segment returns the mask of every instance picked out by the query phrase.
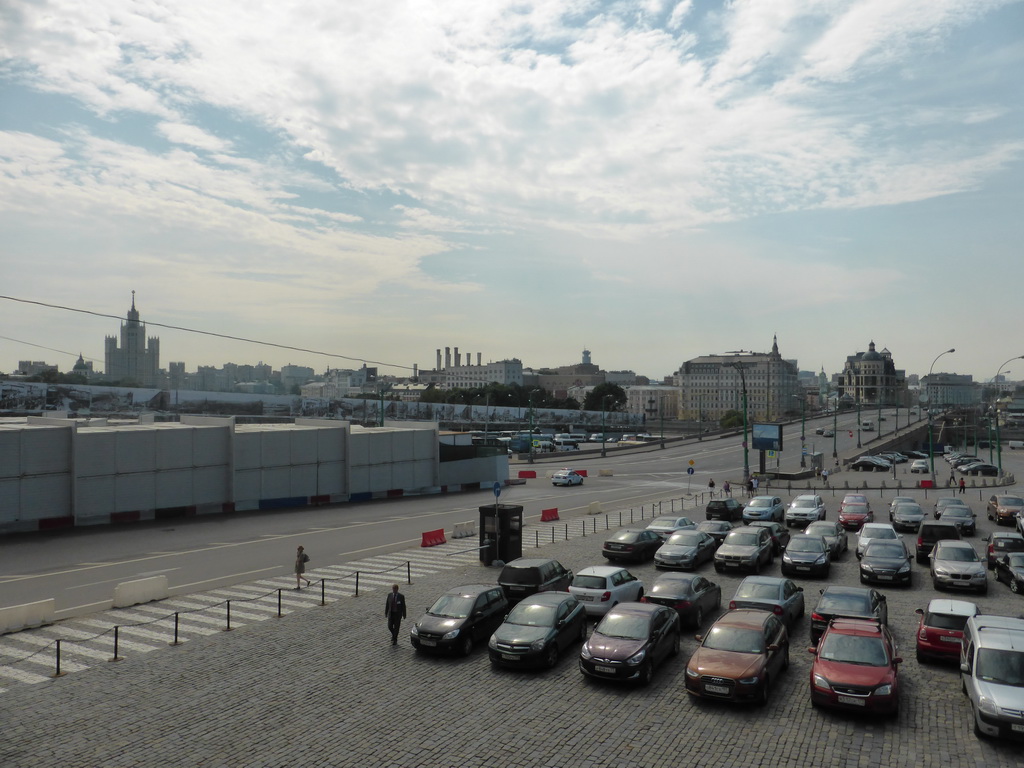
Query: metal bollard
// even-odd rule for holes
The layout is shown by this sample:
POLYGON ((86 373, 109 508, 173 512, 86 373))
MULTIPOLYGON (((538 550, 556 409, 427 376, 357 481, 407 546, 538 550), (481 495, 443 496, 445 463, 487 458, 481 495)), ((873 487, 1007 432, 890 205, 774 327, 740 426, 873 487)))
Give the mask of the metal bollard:
POLYGON ((565 526, 565 540, 567 541, 569 537, 568 530, 568 523, 566 523, 565 526))
POLYGON ((231 622, 231 601, 230 599, 226 601, 226 626, 224 631, 232 631, 231 622))
POLYGON ((535 548, 539 548, 539 530, 535 530, 535 548))
POLYGON ((179 636, 179 613, 175 611, 174 616, 174 639, 169 645, 175 646, 180 645, 179 636))
POLYGON ((358 597, 359 595, 359 573, 358 569, 355 573, 355 596, 358 597))
POLYGON ((277 618, 282 618, 282 589, 279 588, 277 591, 277 618))
POLYGON ((326 579, 321 579, 321 606, 326 605, 326 593, 325 591, 326 579))
POLYGON ((119 656, 119 626, 114 626, 114 644, 113 657, 107 661, 114 662, 122 660, 122 657, 119 656))
POLYGON ((407 575, 407 584, 410 585, 412 584, 411 579, 411 561, 406 561, 407 575))
POLYGON ((53 677, 59 677, 63 675, 61 671, 61 646, 62 640, 57 638, 56 643, 56 665, 55 672, 53 677))

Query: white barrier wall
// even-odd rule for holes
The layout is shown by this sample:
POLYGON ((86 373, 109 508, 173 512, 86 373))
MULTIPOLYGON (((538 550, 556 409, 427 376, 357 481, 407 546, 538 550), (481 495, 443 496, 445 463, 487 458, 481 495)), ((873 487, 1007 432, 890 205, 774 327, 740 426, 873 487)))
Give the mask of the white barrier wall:
POLYGON ((0 608, 0 634, 43 625, 53 622, 55 610, 55 599, 49 599, 15 606, 0 608))
POLYGON ((73 424, 61 426, 0 426, 0 521, 33 521, 54 516, 54 510, 70 510, 72 496, 72 475, 70 469, 71 446, 73 437, 73 424))
POLYGON ((161 575, 122 583, 115 586, 113 598, 113 607, 120 608, 167 598, 168 594, 167 576, 161 575))

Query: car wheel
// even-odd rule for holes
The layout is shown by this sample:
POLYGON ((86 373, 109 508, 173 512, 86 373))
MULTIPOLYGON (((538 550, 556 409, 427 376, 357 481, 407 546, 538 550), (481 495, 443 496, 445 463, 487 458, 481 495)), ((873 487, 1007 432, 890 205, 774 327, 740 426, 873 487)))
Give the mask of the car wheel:
POLYGON ((636 602, 640 602, 644 596, 644 589, 641 587, 638 591, 635 600, 636 602))
POLYGON ((702 624, 703 620, 703 612, 699 605, 693 615, 693 624, 695 628, 699 628, 702 624))
POLYGON ((759 556, 755 561, 754 568, 754 574, 760 574, 761 570, 761 560, 759 556))
POLYGON ((722 567, 717 563, 715 563, 714 568, 717 574, 722 572, 722 567))
POLYGON ((768 564, 770 568, 774 563, 775 555, 774 551, 773 551, 769 553, 768 564))
POLYGON ((545 656, 545 666, 550 669, 556 666, 558 661, 558 649, 557 642, 553 642, 549 647, 545 656))
POLYGON ((782 667, 783 670, 788 670, 790 665, 789 645, 787 644, 785 647, 783 660, 782 667))
POLYGON ((647 686, 651 681, 653 674, 653 670, 651 662, 647 660, 641 667, 638 674, 638 683, 642 686, 647 686))
POLYGON ((670 655, 674 657, 678 656, 680 649, 681 639, 680 634, 678 631, 675 635, 670 651, 670 655))
POLYGON ((756 703, 758 706, 765 707, 768 703, 768 692, 770 683, 770 679, 768 675, 765 675, 764 682, 758 696, 756 703))
POLYGON ((1012 579, 1010 583, 1010 591, 1016 594, 1019 594, 1021 590, 1020 583, 1016 579, 1012 579))
POLYGON ((584 619, 580 624, 580 629, 578 639, 581 642, 586 642, 587 638, 587 622, 585 616, 584 619))
POLYGON ((460 645, 459 649, 462 656, 469 656, 473 648, 473 639, 471 633, 466 633, 460 645))

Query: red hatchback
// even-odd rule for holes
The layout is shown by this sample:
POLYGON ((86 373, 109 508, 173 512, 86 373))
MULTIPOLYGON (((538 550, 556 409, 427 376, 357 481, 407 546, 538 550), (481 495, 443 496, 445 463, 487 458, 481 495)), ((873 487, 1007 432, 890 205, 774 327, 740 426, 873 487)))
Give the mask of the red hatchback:
POLYGON ((897 654, 896 645, 887 627, 871 620, 838 618, 831 621, 817 647, 808 649, 815 657, 810 674, 811 704, 849 710, 896 714, 899 707, 899 684, 898 665, 903 661, 897 654))
POLYGON ((931 659, 959 662, 961 654, 963 633, 967 620, 979 613, 979 608, 974 602, 946 599, 934 599, 929 602, 927 610, 917 609, 916 613, 921 617, 916 637, 916 656, 919 663, 931 659))
POLYGON ((870 505, 861 503, 850 503, 844 505, 839 514, 838 521, 845 529, 850 530, 857 531, 866 523, 873 522, 874 518, 871 510, 870 505))

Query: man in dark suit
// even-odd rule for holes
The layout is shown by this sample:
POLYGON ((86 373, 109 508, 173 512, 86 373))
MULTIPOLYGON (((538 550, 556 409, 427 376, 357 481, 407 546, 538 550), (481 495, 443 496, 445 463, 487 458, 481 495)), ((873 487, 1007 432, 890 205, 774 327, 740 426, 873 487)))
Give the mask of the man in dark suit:
POLYGON ((391 594, 386 598, 385 615, 388 621, 388 627, 392 636, 392 645, 396 645, 401 622, 406 616, 406 603, 404 595, 400 593, 398 584, 393 584, 391 594))

